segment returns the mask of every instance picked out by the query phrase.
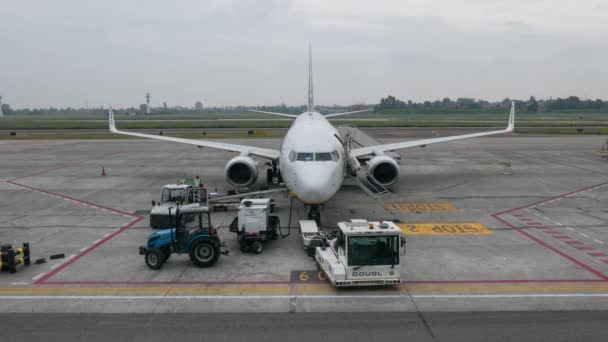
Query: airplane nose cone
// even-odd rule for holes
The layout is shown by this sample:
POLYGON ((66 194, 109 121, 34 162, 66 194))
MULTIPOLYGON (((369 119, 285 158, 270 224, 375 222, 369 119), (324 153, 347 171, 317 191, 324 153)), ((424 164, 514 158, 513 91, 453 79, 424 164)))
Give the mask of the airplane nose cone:
POLYGON ((327 201, 338 191, 340 184, 335 184, 336 182, 334 178, 327 168, 313 167, 307 166, 298 170, 297 194, 300 200, 309 204, 319 204, 327 201))

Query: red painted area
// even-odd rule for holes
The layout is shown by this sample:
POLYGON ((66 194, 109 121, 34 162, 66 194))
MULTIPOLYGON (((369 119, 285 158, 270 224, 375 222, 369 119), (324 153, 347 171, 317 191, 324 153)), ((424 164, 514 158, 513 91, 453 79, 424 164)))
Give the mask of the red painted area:
POLYGON ((578 245, 583 244, 579 241, 571 240, 573 241, 564 241, 566 244, 571 245, 578 245))
POLYGON ((560 234, 560 232, 552 230, 544 230, 543 232, 547 234, 560 234))
MULTIPOLYGON (((157 282, 118 281, 46 281, 43 285, 278 285, 301 284, 309 284, 314 285, 327 284, 327 281, 197 281, 179 281, 157 282)), ((528 283, 603 283, 607 280, 599 279, 498 279, 496 280, 416 280, 402 281, 401 284, 505 284, 528 283)))
POLYGON ((491 216, 500 216, 505 214, 509 214, 520 210, 529 208, 544 203, 558 199, 564 198, 569 196, 575 194, 594 189, 608 184, 608 180, 607 182, 605 182, 590 186, 577 190, 563 194, 555 196, 542 200, 537 201, 530 204, 525 205, 494 214, 491 216))
POLYGON ((579 246, 575 248, 578 248, 576 249, 583 250, 592 250, 595 248, 588 246, 579 246))
MULTIPOLYGON (((177 281, 167 282, 141 282, 87 281, 49 281, 50 278, 102 245, 143 219, 142 217, 90 202, 84 201, 68 196, 21 184, 15 181, 72 166, 88 161, 84 160, 79 162, 64 165, 33 174, 12 179, 6 182, 22 187, 43 192, 113 212, 133 217, 134 220, 92 246, 36 281, 34 284, 57 285, 157 285, 180 285, 197 284, 204 285, 223 284, 227 285, 234 284, 292 284, 288 281, 234 281, 200 282, 177 281)), ((450 284, 519 283, 561 283, 565 282, 584 283, 608 282, 608 277, 576 259, 530 234, 523 230, 519 229, 500 217, 500 216, 556 199, 565 197, 579 192, 586 191, 607 184, 606 182, 579 190, 532 203, 528 205, 493 214, 492 217, 532 240, 598 277, 600 279, 512 279, 490 280, 423 280, 403 281, 402 284, 450 284)), ((301 283, 312 284, 327 284, 323 281, 310 281, 301 283)), ((511 214, 517 217, 524 216, 517 214, 511 214)), ((608 259, 602 261, 608 264, 608 259)), ((87 160, 100 159, 100 157, 87 160)), ((534 219, 521 219, 525 221, 534 219)))
POLYGON ((561 235, 556 235, 552 237, 555 237, 553 238, 565 240, 566 239, 570 239, 570 237, 569 236, 561 235))
POLYGON ((604 253, 600 252, 597 252, 593 253, 587 253, 591 256, 596 257, 607 257, 608 255, 604 253))
POLYGON ((33 284, 46 284, 46 281, 61 271, 77 261, 97 248, 103 244, 104 244, 116 236, 137 223, 143 219, 143 217, 133 216, 137 218, 128 224, 123 226, 118 230, 111 234, 105 238, 94 244, 79 254, 75 257, 69 260, 37 280, 33 284))

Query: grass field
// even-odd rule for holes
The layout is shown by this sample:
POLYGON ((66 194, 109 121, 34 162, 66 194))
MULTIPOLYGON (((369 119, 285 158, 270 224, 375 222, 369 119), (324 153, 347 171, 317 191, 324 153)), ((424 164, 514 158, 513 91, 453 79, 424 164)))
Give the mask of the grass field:
MULTIPOLYGON (((247 113, 224 114, 220 113, 203 114, 156 115, 142 116, 116 116, 117 126, 121 129, 199 129, 228 128, 252 129, 275 128, 288 128, 292 121, 270 115, 247 113), (255 119, 267 119, 258 121, 255 119)), ((508 113, 500 114, 384 114, 366 113, 341 117, 331 120, 335 125, 347 125, 361 127, 415 127, 427 128, 439 127, 488 128, 505 127, 508 113)), ((91 136, 103 138, 108 134, 102 131, 108 128, 105 115, 46 115, 44 116, 7 116, 0 119, 0 130, 9 131, 16 131, 20 133, 18 139, 24 134, 44 138, 44 133, 28 133, 27 130, 74 130, 74 132, 59 132, 48 135, 56 137, 60 134, 64 136, 84 138, 91 136), (99 132, 82 134, 77 131, 85 129, 101 130, 99 132)), ((516 115, 516 126, 518 131, 522 133, 606 134, 608 127, 608 113, 557 113, 535 114, 522 113, 516 115)), ((209 135, 208 138, 221 138, 226 136, 215 136, 209 135)), ((181 133, 189 136, 197 133, 181 133)), ((0 134, 0 140, 8 138, 0 134)))
MULTIPOLYGON (((0 134, 0 140, 17 140, 40 139, 139 139, 139 138, 115 134, 108 132, 76 132, 65 132, 23 133, 19 132, 14 137, 7 134, 0 134)), ((283 132, 255 130, 253 134, 244 131, 224 132, 209 132, 204 135, 201 133, 177 133, 165 134, 167 136, 196 139, 226 139, 249 138, 279 138, 284 136, 283 132)))
MULTIPOLYGON (((19 140, 42 139, 138 139, 138 138, 121 135, 113 134, 109 132, 54 132, 50 131, 41 133, 37 132, 18 132, 14 137, 7 134, 0 134, 0 140, 19 140)), ((176 133, 164 134, 167 136, 196 139, 223 139, 254 138, 282 138, 285 132, 277 131, 271 131, 255 130, 253 135, 244 131, 224 132, 209 132, 204 135, 201 133, 176 133)), ((608 127, 588 127, 584 128, 566 127, 560 127, 548 128, 542 127, 538 128, 532 127, 527 128, 516 128, 515 132, 519 134, 599 134, 608 135, 608 127)))

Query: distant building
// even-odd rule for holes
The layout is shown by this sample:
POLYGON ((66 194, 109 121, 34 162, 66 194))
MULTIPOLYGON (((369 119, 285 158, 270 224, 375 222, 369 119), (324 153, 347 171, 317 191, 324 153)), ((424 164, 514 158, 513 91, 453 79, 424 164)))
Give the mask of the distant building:
POLYGON ((203 110, 203 103, 201 101, 197 101, 195 104, 195 110, 199 112, 202 112, 203 110))
POLYGON ((167 111, 167 103, 166 102, 167 101, 163 102, 163 110, 166 111, 167 111))
POLYGON ((542 101, 538 101, 537 113, 543 113, 545 112, 545 108, 546 104, 545 101, 541 100, 542 101))
POLYGON ((148 108, 150 108, 146 105, 148 104, 140 104, 139 109, 140 109, 140 113, 143 114, 147 114, 148 112, 148 108))
POLYGON ((4 113, 3 115, 2 104, 2 96, 0 96, 0 117, 3 117, 4 113))

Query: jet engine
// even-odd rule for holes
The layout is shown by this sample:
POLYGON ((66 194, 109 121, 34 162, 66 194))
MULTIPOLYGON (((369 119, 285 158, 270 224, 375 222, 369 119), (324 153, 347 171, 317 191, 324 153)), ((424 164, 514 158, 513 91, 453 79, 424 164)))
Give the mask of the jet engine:
POLYGON ((229 161, 226 166, 225 171, 226 178, 229 183, 235 186, 242 187, 248 186, 256 182, 258 175, 258 171, 256 162, 252 158, 245 156, 237 156, 229 161))
POLYGON ((379 156, 376 156, 367 161, 367 175, 375 181, 380 184, 384 186, 389 186, 397 182, 399 178, 399 167, 397 163, 393 158, 383 155, 379 156))

